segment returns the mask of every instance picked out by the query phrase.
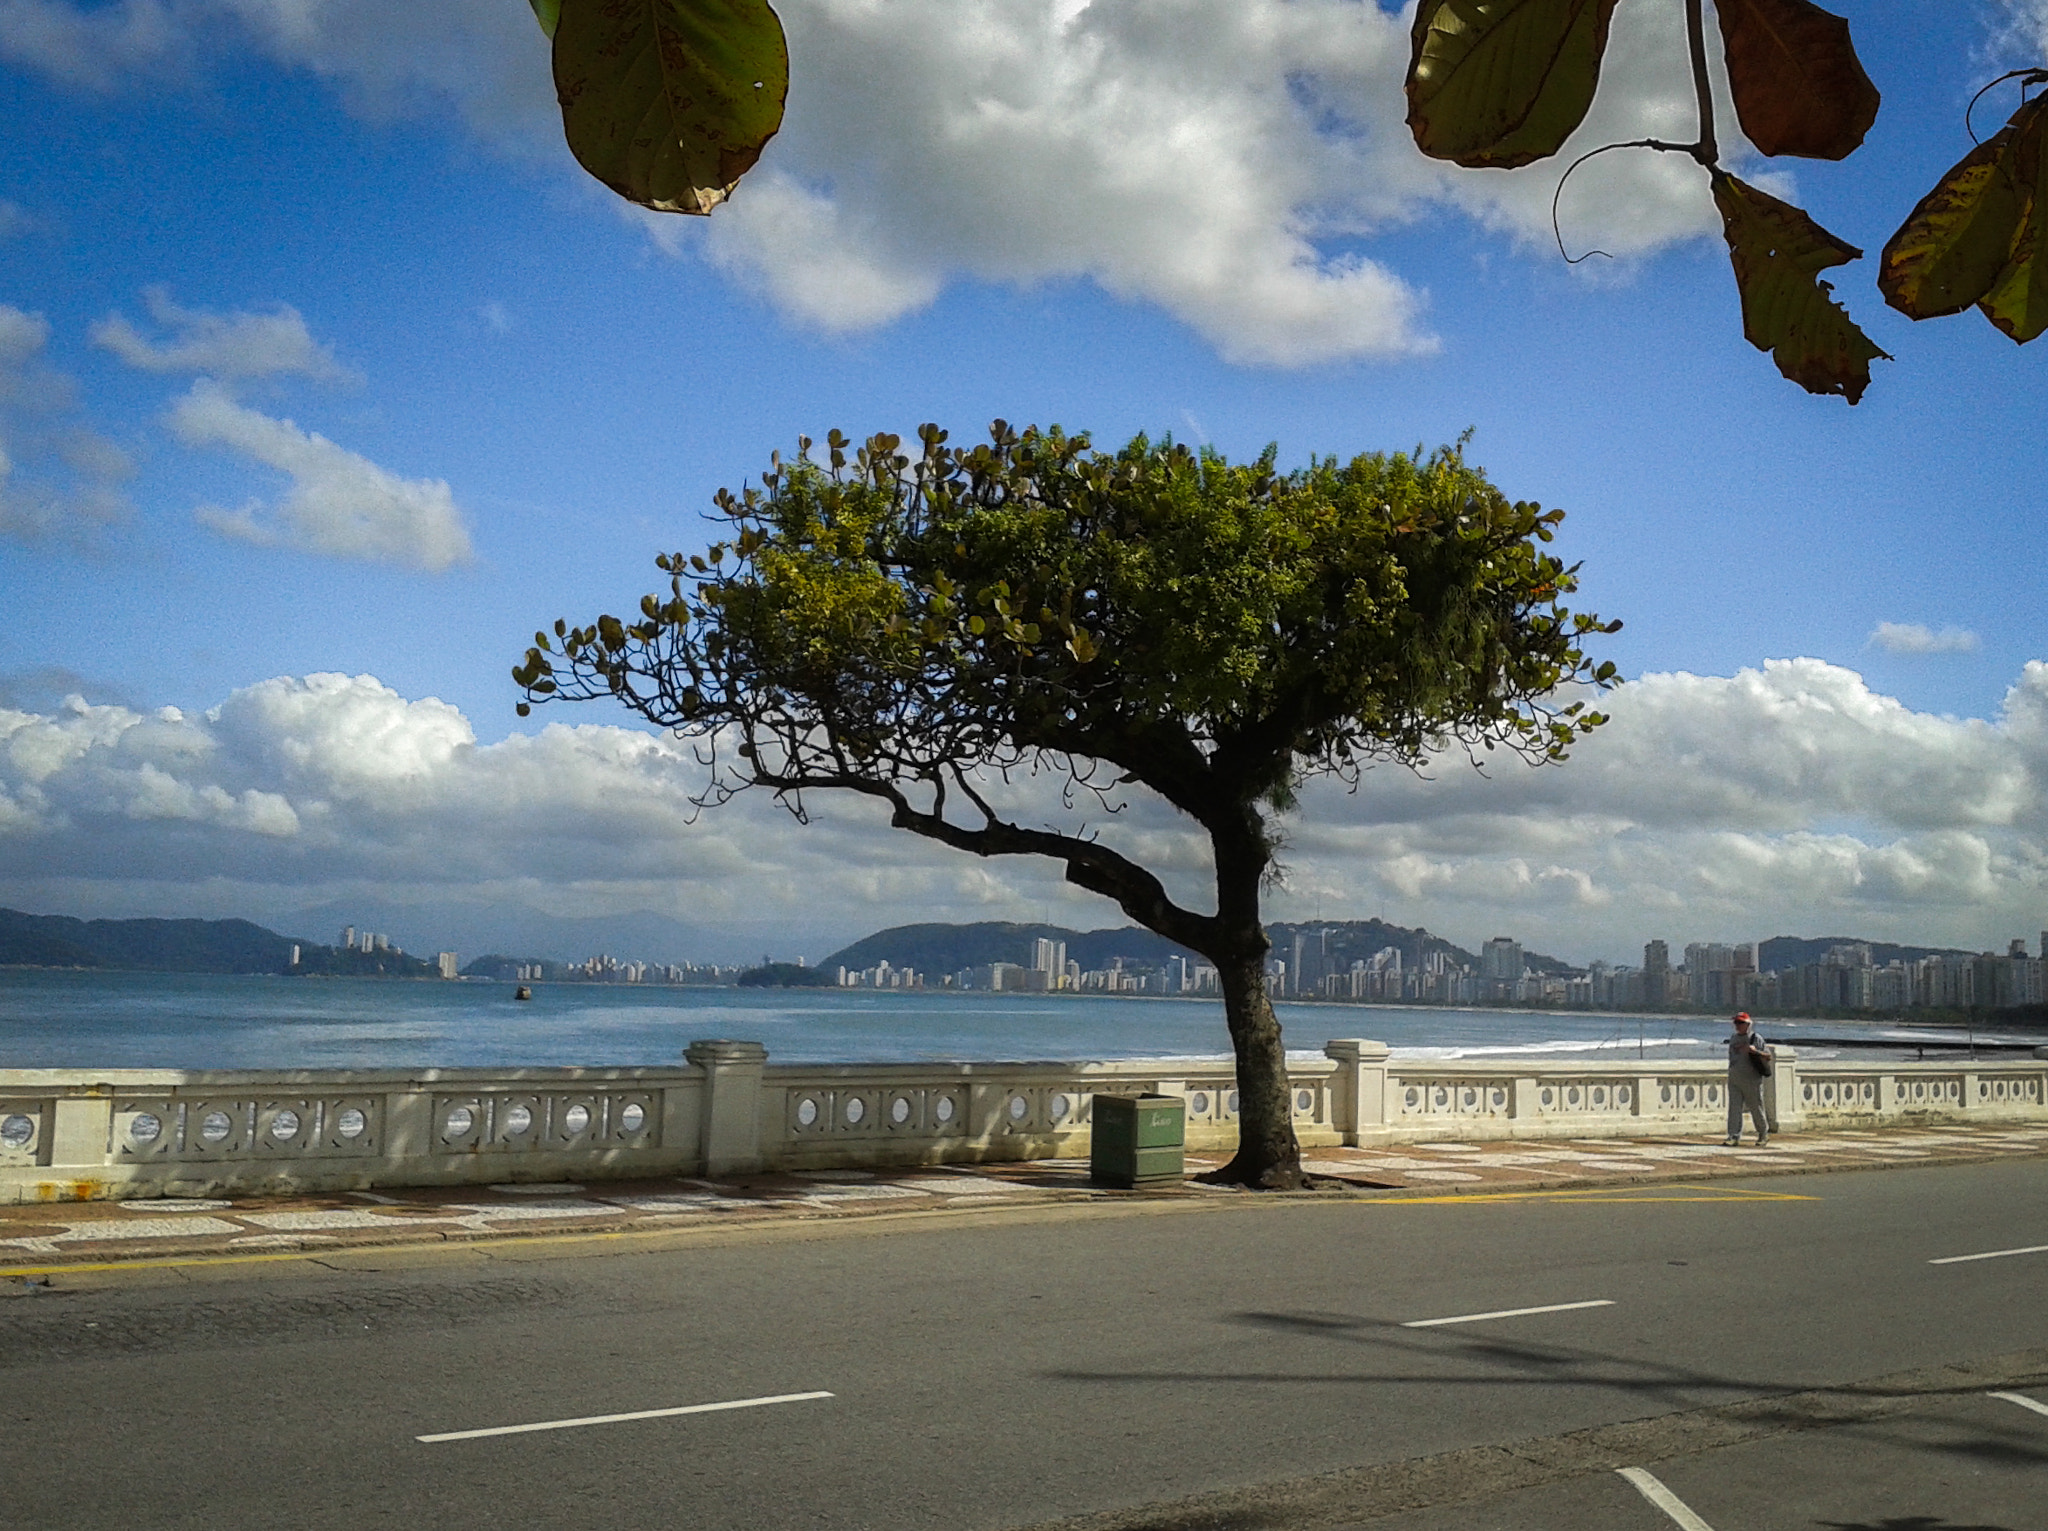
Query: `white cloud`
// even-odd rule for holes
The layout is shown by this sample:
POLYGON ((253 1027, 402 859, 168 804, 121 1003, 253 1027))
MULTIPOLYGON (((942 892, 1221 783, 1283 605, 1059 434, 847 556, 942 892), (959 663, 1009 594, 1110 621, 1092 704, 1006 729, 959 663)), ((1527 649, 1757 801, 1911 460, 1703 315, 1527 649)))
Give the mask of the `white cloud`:
POLYGON ((1894 654, 1919 655, 1946 654, 1975 652, 1981 645, 1976 632, 1949 625, 1937 631, 1921 624, 1884 621, 1878 624, 1867 640, 1868 644, 1894 654))
POLYGON ((89 546, 104 529, 127 516, 130 508, 122 487, 135 471, 130 455, 115 442, 75 423, 71 380, 42 363, 51 328, 43 317, 0 303, 0 536, 31 543, 55 541, 89 546))
POLYGON ((242 311, 224 315, 179 307, 160 286, 145 291, 145 302, 154 321, 173 333, 161 344, 142 335, 124 315, 115 312, 91 327, 91 339, 130 366, 147 371, 203 373, 220 379, 296 374, 328 381, 352 380, 355 375, 336 361, 330 347, 314 340, 298 310, 281 303, 267 312, 242 311))
POLYGON ((29 216, 19 205, 0 198, 0 241, 9 240, 27 232, 34 225, 29 216))
MULTIPOLYGON (((926 306, 961 278, 1025 286, 1078 278, 1176 316, 1232 361, 1290 367, 1430 351, 1425 273, 1394 270, 1372 250, 1372 239, 1432 215, 1469 217, 1549 260, 1551 191, 1562 168, 1580 149, 1621 138, 1686 135, 1692 105, 1677 0, 1644 0, 1618 9, 1598 103, 1563 155, 1521 173, 1467 172, 1423 159, 1402 123, 1407 20, 1363 0, 783 0, 795 79, 787 123, 736 197, 707 224, 668 219, 660 237, 673 249, 692 249, 798 322, 834 333, 875 328, 926 306)), ((206 53, 238 45, 332 80, 357 110, 375 115, 452 106, 473 130, 508 150, 567 166, 542 40, 525 8, 506 0, 125 0, 88 9, 54 0, 0 0, 0 52, 78 84, 108 84, 126 70, 191 70, 206 53)), ((1563 204, 1570 243, 1636 256, 1716 228, 1703 177, 1683 156, 1625 152, 1596 159, 1575 177, 1563 204)))
MULTIPOLYGON (((216 907, 238 887, 248 907, 307 903, 369 888, 399 899, 530 903, 571 914, 654 908, 711 928, 782 926, 793 940, 916 919, 1054 918, 1088 926, 1119 921, 1115 908, 1064 886, 1049 863, 966 858, 892 829, 874 805, 819 796, 807 828, 755 793, 699 815, 688 800, 704 777, 688 746, 570 710, 536 734, 482 746, 461 712, 435 699, 407 700, 368 676, 318 675, 251 685, 203 715, 71 702, 48 713, 0 709, 0 899, 27 899, 61 866, 73 883, 156 887, 163 908, 201 884, 216 907)), ((1995 720, 1952 719, 1913 711, 1836 666, 1796 659, 1727 677, 1651 675, 1615 693, 1612 722, 1561 769, 1501 764, 1487 777, 1447 762, 1432 781, 1374 771, 1357 795, 1315 786, 1288 827, 1288 882, 1267 900, 1272 918, 1384 916, 1472 944, 1503 930, 1560 955, 1629 957, 1646 938, 1750 940, 1776 934, 1845 934, 1982 948, 2042 927, 2048 889, 2048 663, 2029 664, 1995 720)), ((1139 800, 1102 827, 1191 901, 1203 897, 1208 862, 1201 839, 1159 805, 1139 800)), ((1047 780, 1015 788, 1032 820, 1059 817, 1047 780)))
POLYGON ((290 476, 290 488, 274 506, 253 502, 233 512, 209 505, 196 512, 202 523, 225 535, 264 546, 284 546, 333 557, 388 562, 439 572, 471 558, 470 536, 447 483, 438 479, 404 479, 321 436, 239 404, 217 384, 203 378, 173 405, 168 421, 176 436, 193 447, 220 447, 290 476))

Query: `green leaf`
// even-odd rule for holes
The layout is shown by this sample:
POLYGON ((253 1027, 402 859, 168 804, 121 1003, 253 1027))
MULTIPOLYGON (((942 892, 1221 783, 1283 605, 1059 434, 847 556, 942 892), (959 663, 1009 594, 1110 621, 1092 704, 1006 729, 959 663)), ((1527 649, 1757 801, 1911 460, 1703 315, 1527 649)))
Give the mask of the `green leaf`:
POLYGON ((1860 146, 1878 111, 1881 97, 1857 58, 1846 20, 1806 0, 1716 0, 1734 102, 1743 132, 1761 153, 1840 160, 1860 146))
POLYGON ((555 36, 559 23, 562 0, 528 0, 544 35, 551 39, 555 36))
POLYGON ((1829 296, 1833 285, 1819 279, 1818 272, 1860 257, 1862 252, 1819 226, 1803 211, 1714 168, 1711 181, 1741 298, 1746 338, 1759 349, 1770 352, 1782 374, 1814 394, 1842 394, 1853 406, 1869 384, 1869 361, 1887 357, 1829 296))
POLYGON ((569 147, 588 172, 626 199, 657 210, 706 215, 727 197, 780 126, 788 82, 787 50, 781 24, 765 0, 561 0, 561 17, 554 39, 554 75, 569 147))
POLYGON ((1595 92, 1615 0, 1422 0, 1413 23, 1411 61, 1407 77, 1408 124, 1422 153, 1469 167, 1513 168, 1554 154, 1585 117, 1595 92))
POLYGON ((2036 338, 2048 323, 2048 196, 2048 96, 2023 103, 2004 128, 1953 166, 1918 204, 1883 249, 1878 283, 1890 305, 1917 320, 1951 315, 1975 303, 1993 324, 2020 344, 2036 338))

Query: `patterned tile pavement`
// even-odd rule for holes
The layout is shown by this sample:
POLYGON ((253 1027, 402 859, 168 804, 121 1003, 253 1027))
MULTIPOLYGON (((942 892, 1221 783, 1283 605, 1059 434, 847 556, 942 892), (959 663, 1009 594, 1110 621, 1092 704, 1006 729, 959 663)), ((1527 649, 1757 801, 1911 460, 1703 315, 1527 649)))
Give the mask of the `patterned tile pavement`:
MULTIPOLYGON (((185 1259, 563 1233, 725 1226, 1091 1200, 1196 1198, 1244 1194, 1195 1182, 1123 1193, 1094 1187, 1083 1161, 1056 1160, 1000 1165, 766 1175, 727 1181, 679 1180, 478 1186, 293 1196, 0 1206, 0 1278, 29 1279, 68 1267, 170 1257, 185 1259)), ((1310 1150, 1306 1167, 1341 1193, 1383 1195, 1612 1184, 1933 1163, 2048 1153, 2048 1125, 1877 1129, 1783 1136, 1761 1149, 1682 1139, 1598 1139, 1409 1144, 1383 1148, 1310 1150)), ((1190 1155, 1191 1176, 1221 1161, 1190 1155)))

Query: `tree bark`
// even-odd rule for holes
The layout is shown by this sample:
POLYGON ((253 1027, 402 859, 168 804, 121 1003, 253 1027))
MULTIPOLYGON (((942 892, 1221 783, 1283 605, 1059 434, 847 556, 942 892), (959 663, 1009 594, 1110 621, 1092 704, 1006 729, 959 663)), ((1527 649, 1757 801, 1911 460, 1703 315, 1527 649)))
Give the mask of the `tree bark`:
POLYGON ((1270 843, 1257 808, 1245 803, 1233 817, 1211 825, 1217 888, 1217 923, 1223 939, 1208 954, 1217 966, 1234 1053, 1238 1095, 1239 1148, 1232 1161, 1207 1179, 1262 1189, 1301 1189, 1307 1185, 1292 1122, 1292 1088, 1287 1072, 1282 1032, 1267 991, 1265 963, 1270 947, 1260 912, 1260 888, 1271 859, 1270 843))
POLYGON ((1219 962, 1219 976, 1235 1058, 1238 1096, 1239 1146, 1230 1164, 1205 1179, 1263 1189, 1303 1189, 1307 1184, 1292 1123, 1292 1087, 1287 1073, 1282 1031, 1267 993, 1262 933, 1259 953, 1219 962))

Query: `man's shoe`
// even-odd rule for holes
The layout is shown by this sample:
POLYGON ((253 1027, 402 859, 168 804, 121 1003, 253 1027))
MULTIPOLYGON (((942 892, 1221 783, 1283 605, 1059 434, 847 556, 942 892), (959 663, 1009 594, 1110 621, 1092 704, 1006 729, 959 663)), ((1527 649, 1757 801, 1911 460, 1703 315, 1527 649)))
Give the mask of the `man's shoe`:
POLYGON ((1756 1138, 1754 1146, 1760 1148, 1766 1145, 1768 1141, 1768 1135, 1761 1135, 1756 1138))
POLYGON ((1735 1147, 1740 1146, 1740 1139, 1732 1137, 1725 1140, 1722 1146, 1727 1147, 1735 1147))

